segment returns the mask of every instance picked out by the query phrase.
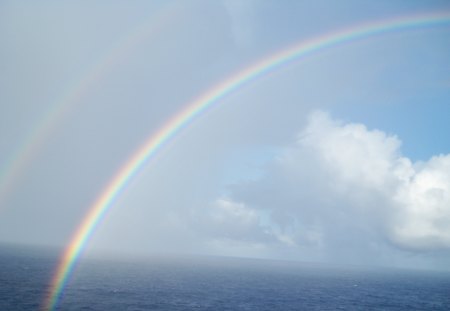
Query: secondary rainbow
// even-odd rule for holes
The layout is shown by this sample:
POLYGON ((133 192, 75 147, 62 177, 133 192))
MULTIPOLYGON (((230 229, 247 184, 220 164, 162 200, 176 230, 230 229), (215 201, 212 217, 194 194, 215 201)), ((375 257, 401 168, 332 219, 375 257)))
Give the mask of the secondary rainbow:
POLYGON ((91 66, 82 74, 79 79, 75 79, 66 87, 64 91, 43 114, 36 124, 31 129, 22 142, 11 155, 7 161, 0 168, 0 208, 8 194, 12 191, 18 180, 38 151, 45 143, 46 139, 50 136, 65 118, 74 108, 76 104, 80 104, 82 99, 91 88, 109 72, 107 71, 112 68, 121 60, 126 59, 128 55, 132 53, 135 47, 153 35, 160 33, 169 26, 175 24, 178 20, 179 10, 177 10, 176 3, 169 3, 152 15, 153 19, 147 19, 136 26, 131 33, 120 37, 114 46, 107 49, 105 53, 91 66))
POLYGON ((44 303, 44 310, 52 310, 56 308, 57 304, 76 263, 92 234, 114 203, 130 182, 159 150, 179 132, 191 123, 199 116, 225 96, 275 69, 306 56, 325 49, 356 40, 395 31, 450 24, 450 12, 440 12, 417 16, 398 17, 393 19, 359 25, 336 32, 313 38, 299 43, 259 61, 216 85, 196 99, 189 103, 177 114, 147 140, 130 158, 110 182, 92 206, 73 236, 60 261, 49 289, 49 295, 44 303))

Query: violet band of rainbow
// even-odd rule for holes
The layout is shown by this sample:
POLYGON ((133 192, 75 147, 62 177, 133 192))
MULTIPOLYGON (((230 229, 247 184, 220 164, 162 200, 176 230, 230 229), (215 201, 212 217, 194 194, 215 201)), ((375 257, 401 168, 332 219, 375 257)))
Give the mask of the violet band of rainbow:
POLYGON ((129 183, 161 148, 167 142, 209 108, 216 104, 226 95, 242 87, 258 78, 292 62, 325 49, 349 42, 387 33, 424 27, 443 26, 450 26, 450 12, 439 12, 414 16, 398 17, 393 19, 359 25, 306 40, 261 60, 216 85, 188 104, 155 133, 148 138, 145 142, 125 163, 91 207, 70 241, 60 261, 49 289, 49 295, 44 303, 44 310, 54 310, 57 305, 77 261, 95 229, 101 222, 108 211, 129 183))

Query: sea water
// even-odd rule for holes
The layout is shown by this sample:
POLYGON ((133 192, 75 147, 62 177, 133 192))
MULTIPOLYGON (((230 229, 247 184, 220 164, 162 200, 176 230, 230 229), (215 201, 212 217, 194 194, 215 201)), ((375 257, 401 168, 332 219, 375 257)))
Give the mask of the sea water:
MULTIPOLYGON (((247 310, 450 310, 450 274, 442 272, 365 268, 261 260, 203 257, 154 257, 140 260, 127 260, 97 259, 83 260, 76 269, 58 305, 57 310, 247 310)), ((41 252, 2 247, 0 251, 0 310, 40 310, 57 260, 55 255, 45 255, 41 252)))

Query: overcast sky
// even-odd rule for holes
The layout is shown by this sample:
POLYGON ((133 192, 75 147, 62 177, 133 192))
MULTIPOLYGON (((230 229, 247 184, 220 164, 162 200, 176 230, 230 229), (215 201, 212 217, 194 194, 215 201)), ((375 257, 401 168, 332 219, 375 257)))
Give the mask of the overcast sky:
MULTIPOLYGON (((329 48, 271 73, 227 96, 174 139, 144 169, 120 197, 88 243, 88 252, 109 250, 135 254, 170 252, 383 265, 450 268, 450 24, 383 34, 329 48)), ((1 1, 0 11, 0 242, 64 247, 94 201, 123 164, 145 140, 191 100, 238 71, 270 55, 302 41, 359 24, 433 12, 450 12, 449 1, 223 1, 1 1)))

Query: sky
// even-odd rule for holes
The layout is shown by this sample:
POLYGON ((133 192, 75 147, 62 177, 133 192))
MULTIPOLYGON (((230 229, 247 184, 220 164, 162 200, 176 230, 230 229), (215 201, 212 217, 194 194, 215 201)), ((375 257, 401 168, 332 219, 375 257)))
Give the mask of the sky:
MULTIPOLYGON (((392 31, 324 48, 272 70, 226 95, 177 134, 144 166, 121 193, 86 244, 86 253, 115 252, 133 256, 157 253, 177 253, 409 267, 450 269, 450 64, 450 23, 392 31)), ((449 1, 164 1, 62 1, 0 1, 0 243, 66 247, 95 200, 137 149, 192 100, 255 63, 299 43, 362 24, 450 11, 449 1)))

